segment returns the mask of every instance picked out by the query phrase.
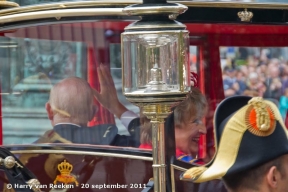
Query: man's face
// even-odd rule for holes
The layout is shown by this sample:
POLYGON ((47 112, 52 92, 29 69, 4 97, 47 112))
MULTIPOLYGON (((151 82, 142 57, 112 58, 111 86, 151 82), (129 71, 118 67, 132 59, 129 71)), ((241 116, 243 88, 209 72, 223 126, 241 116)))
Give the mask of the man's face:
POLYGON ((284 155, 282 160, 281 163, 282 163, 281 178, 279 182, 277 184, 277 192, 288 192, 288 154, 287 154, 285 155, 284 155))
POLYGON ((206 127, 202 120, 203 118, 198 119, 192 118, 189 122, 181 124, 180 126, 176 126, 175 132, 176 148, 187 154, 191 154, 194 158, 198 154, 199 146, 199 141, 200 135, 205 134, 206 134, 206 127))
POLYGON ((254 85, 258 83, 258 78, 253 78, 255 77, 251 78, 250 77, 250 82, 253 86, 254 85))

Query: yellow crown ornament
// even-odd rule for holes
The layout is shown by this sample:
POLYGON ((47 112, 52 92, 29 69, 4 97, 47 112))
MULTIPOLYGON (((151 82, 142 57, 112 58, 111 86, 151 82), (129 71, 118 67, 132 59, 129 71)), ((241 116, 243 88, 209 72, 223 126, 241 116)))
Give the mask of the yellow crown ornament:
POLYGON ((57 181, 58 182, 62 183, 66 185, 68 184, 75 183, 76 186, 80 185, 79 184, 76 179, 71 173, 73 169, 73 165, 72 165, 64 160, 65 161, 59 164, 58 165, 58 169, 60 173, 60 175, 57 175, 57 176, 53 183, 56 185, 57 181))

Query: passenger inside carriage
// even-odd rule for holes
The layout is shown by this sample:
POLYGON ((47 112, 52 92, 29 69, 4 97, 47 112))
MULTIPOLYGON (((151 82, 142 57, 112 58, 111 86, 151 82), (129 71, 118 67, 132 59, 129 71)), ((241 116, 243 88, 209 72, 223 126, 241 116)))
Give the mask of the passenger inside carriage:
MULTIPOLYGON (((114 83, 107 67, 100 66, 98 71, 101 87, 101 92, 99 93, 91 88, 87 81, 77 77, 70 77, 63 80, 58 83, 51 89, 49 101, 45 105, 48 116, 54 129, 48 131, 40 138, 35 143, 45 143, 50 142, 89 144, 95 144, 110 145, 115 141, 118 131, 117 127, 113 124, 105 124, 92 127, 87 127, 88 122, 92 120, 97 109, 93 102, 94 96, 98 99, 98 101, 112 113, 122 120, 123 124, 128 126, 131 120, 135 118, 137 115, 128 111, 125 106, 120 103, 117 97, 116 91, 114 86, 115 95, 112 88, 106 86, 114 83)), ((129 143, 133 137, 125 137, 124 142, 129 143)))
MULTIPOLYGON (((205 97, 198 88, 192 87, 191 93, 187 94, 187 98, 175 107, 174 111, 175 133, 176 151, 176 155, 177 159, 187 162, 192 163, 205 163, 197 157, 199 149, 199 139, 201 135, 206 134, 207 130, 205 125, 203 121, 206 115, 208 107, 207 101, 205 97)), ((141 144, 139 148, 152 149, 152 128, 150 122, 146 120, 144 124, 141 129, 141 144)))

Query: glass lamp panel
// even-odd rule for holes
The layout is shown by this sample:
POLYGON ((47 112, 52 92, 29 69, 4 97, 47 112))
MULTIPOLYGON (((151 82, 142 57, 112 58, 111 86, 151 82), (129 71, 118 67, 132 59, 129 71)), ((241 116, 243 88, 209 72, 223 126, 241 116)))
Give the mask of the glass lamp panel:
POLYGON ((181 92, 187 89, 181 90, 182 85, 189 86, 191 82, 186 80, 188 78, 187 74, 190 72, 188 54, 188 43, 189 38, 188 33, 186 35, 182 45, 184 47, 182 52, 180 51, 179 38, 180 37, 179 33, 173 32, 175 33, 141 34, 135 34, 123 33, 123 52, 124 84, 124 94, 134 94, 138 95, 145 94, 169 94, 181 92))
POLYGON ((190 65, 190 61, 189 54, 190 56, 189 48, 190 44, 189 39, 189 34, 187 33, 183 33, 184 47, 183 49, 185 57, 184 56, 183 71, 183 77, 184 89, 185 91, 189 91, 190 90, 191 82, 190 78, 191 74, 190 65))

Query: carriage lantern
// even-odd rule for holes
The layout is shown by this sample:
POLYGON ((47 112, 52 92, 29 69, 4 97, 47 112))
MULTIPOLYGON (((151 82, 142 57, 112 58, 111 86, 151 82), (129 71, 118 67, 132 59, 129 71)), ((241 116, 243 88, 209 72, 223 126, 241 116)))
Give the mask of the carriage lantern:
POLYGON ((151 120, 152 128, 154 191, 157 192, 162 192, 166 191, 166 170, 164 149, 165 145, 164 134, 164 119, 171 113, 171 105, 179 101, 183 100, 190 89, 190 80, 189 76, 190 72, 189 57, 189 34, 184 24, 175 21, 176 17, 186 11, 187 7, 180 4, 168 3, 164 0, 143 0, 143 4, 134 5, 126 7, 122 10, 129 16, 140 16, 141 20, 133 23, 126 27, 124 32, 121 36, 122 62, 123 93, 130 102, 140 107, 145 115, 151 120))

